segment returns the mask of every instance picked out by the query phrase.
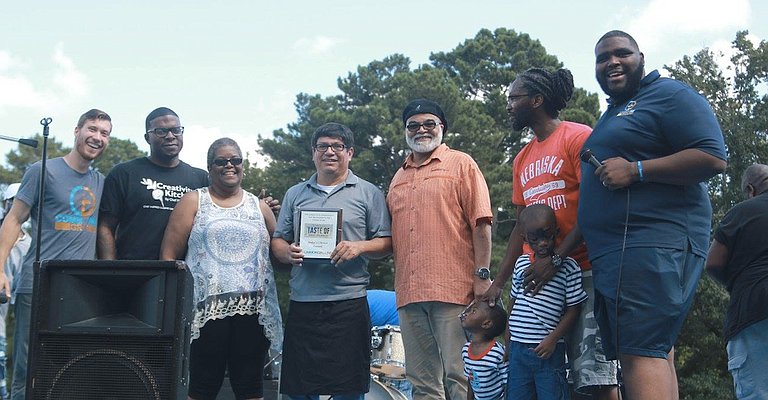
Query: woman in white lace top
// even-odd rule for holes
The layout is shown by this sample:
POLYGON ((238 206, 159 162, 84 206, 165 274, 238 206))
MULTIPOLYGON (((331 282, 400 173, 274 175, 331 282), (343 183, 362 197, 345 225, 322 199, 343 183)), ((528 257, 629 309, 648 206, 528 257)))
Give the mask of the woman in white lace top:
POLYGON ((243 175, 242 153, 236 142, 228 138, 220 138, 209 147, 207 160, 211 186, 186 193, 172 212, 161 247, 161 260, 185 259, 194 279, 194 319, 192 325, 192 343, 190 357, 190 382, 189 397, 193 399, 215 399, 222 384, 225 370, 229 369, 230 381, 237 398, 254 399, 263 398, 263 370, 269 346, 279 349, 282 338, 282 326, 273 271, 269 256, 269 243, 276 224, 274 215, 267 204, 240 187, 243 175))

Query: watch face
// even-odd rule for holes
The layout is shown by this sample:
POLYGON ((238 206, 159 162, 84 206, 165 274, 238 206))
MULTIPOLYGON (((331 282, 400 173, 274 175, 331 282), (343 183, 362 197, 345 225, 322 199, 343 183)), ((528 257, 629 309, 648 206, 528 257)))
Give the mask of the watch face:
POLYGON ((490 274, 490 272, 488 268, 481 268, 476 271, 476 275, 482 279, 488 279, 490 274))
POLYGON ((551 261, 553 266, 558 267, 562 264, 562 259, 560 255, 556 254, 554 254, 553 256, 552 254, 551 261))

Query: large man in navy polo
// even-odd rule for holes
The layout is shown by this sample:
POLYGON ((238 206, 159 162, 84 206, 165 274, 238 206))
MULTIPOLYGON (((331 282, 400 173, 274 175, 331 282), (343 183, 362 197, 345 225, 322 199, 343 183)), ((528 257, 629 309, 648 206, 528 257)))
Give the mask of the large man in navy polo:
POLYGON ((705 181, 725 168, 725 152, 721 130, 707 101, 688 86, 678 81, 660 77, 657 70, 645 76, 643 55, 632 37, 622 31, 610 31, 596 45, 596 76, 602 88, 610 97, 608 108, 585 143, 603 163, 597 170, 583 163, 578 220, 592 261, 596 294, 596 313, 608 355, 617 355, 622 362, 629 399, 677 399, 677 385, 673 361, 675 339, 690 306, 706 255, 710 230, 711 212, 705 181))

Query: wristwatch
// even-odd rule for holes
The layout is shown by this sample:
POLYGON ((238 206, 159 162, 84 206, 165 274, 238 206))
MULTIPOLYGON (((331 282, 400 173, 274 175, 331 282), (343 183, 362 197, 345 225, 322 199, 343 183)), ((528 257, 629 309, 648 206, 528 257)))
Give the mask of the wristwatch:
POLYGON ((557 269, 559 269, 561 266, 563 262, 562 257, 558 254, 553 254, 551 257, 551 264, 557 269))
POLYGON ((490 271, 489 268, 483 267, 484 268, 480 268, 475 271, 475 275, 484 280, 489 279, 490 275, 490 271))

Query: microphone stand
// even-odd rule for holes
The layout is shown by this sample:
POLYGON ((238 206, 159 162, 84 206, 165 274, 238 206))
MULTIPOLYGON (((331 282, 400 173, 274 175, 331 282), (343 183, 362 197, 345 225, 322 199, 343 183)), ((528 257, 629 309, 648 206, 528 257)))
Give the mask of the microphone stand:
POLYGON ((49 117, 41 119, 40 124, 43 125, 43 143, 41 163, 41 174, 39 184, 39 194, 38 203, 37 224, 36 247, 35 264, 39 264, 40 258, 41 247, 42 222, 43 206, 46 174, 47 154, 47 142, 49 134, 49 126, 52 122, 52 118, 49 117))

